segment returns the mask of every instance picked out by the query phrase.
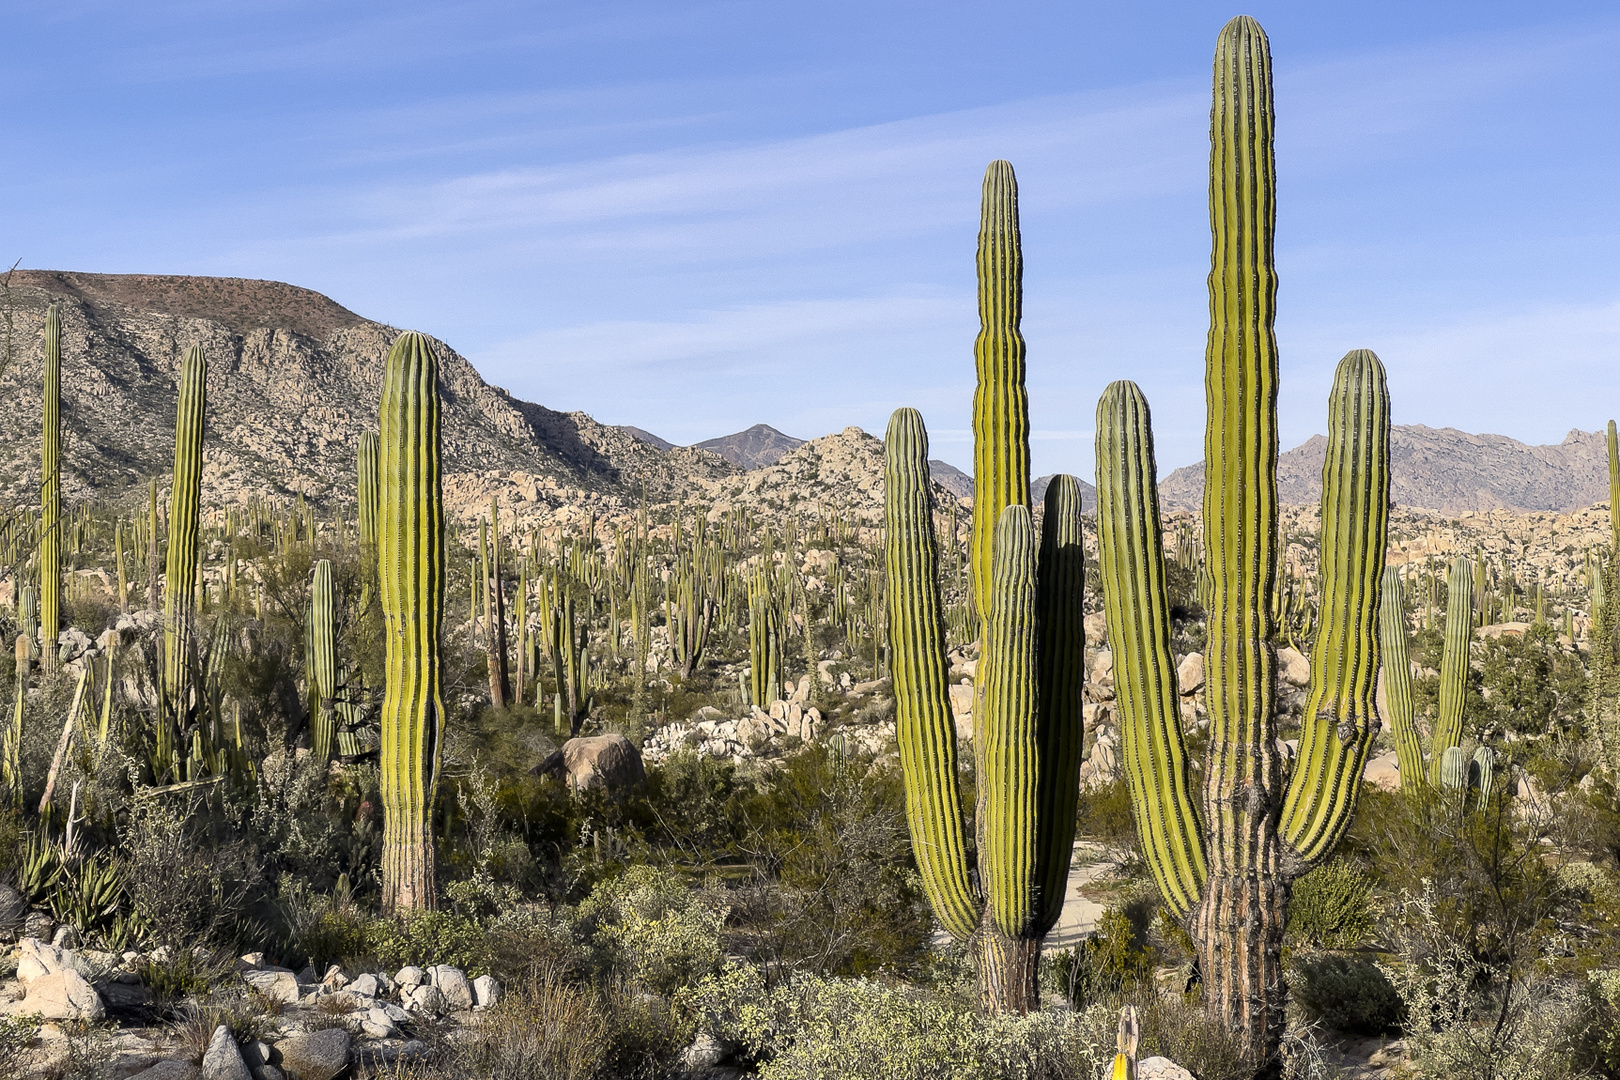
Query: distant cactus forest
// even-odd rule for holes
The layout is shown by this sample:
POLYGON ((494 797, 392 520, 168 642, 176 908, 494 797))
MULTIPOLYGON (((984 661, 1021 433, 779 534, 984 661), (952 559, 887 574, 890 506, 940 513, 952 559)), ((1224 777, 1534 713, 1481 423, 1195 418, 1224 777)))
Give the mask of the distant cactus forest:
POLYGON ((1044 1078, 1620 1077, 1620 481, 1616 426, 1607 426, 1610 500, 1567 513, 1450 515, 1391 506, 1391 395, 1375 342, 1347 342, 1328 395, 1319 506, 1279 498, 1272 58, 1259 23, 1238 16, 1215 41, 1209 151, 1210 260, 1205 449, 1199 510, 1162 506, 1150 402, 1131 380, 1109 382, 1096 407, 1096 476, 1032 478, 1026 368, 1049 362, 1023 338, 1019 192, 1013 162, 991 161, 982 181, 976 340, 972 496, 942 484, 921 412, 897 408, 880 444, 856 430, 801 445, 767 428, 749 434, 787 456, 745 472, 696 450, 628 441, 613 498, 562 504, 556 474, 590 491, 604 450, 583 444, 522 475, 463 440, 442 342, 404 331, 378 359, 358 438, 318 442, 329 490, 241 490, 220 501, 217 451, 252 428, 211 429, 235 384, 210 373, 231 351, 178 340, 157 474, 96 441, 71 297, 44 294, 42 319, 18 319, 5 282, 5 364, 38 354, 38 466, 0 516, 0 632, 15 651, 0 686, 0 1076, 158 1080, 699 1077, 1044 1078), (103 492, 63 483, 106 466, 124 478, 103 492), (694 481, 661 485, 656 469, 679 453, 694 481))

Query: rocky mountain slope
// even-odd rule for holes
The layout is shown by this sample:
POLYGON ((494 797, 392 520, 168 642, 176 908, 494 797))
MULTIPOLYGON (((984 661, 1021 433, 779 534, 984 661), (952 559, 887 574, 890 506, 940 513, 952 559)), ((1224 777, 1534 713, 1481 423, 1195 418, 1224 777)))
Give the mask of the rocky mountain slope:
POLYGON ((753 469, 773 465, 786 454, 800 446, 806 441, 789 436, 761 422, 740 432, 695 443, 696 448, 709 450, 742 469, 753 469))
MULTIPOLYGON (((230 505, 254 496, 283 497, 301 491, 318 502, 352 500, 356 439, 374 423, 384 359, 397 330, 354 314, 322 295, 282 283, 238 279, 16 271, 0 307, 9 311, 12 328, 10 359, 0 382, 0 498, 21 503, 37 498, 43 315, 52 300, 62 303, 64 494, 69 501, 129 497, 153 475, 163 483, 171 466, 178 360, 195 343, 209 358, 203 499, 206 506, 230 505)), ((520 400, 486 383, 453 348, 441 344, 444 466, 448 478, 502 476, 513 493, 554 507, 582 500, 631 507, 644 491, 652 499, 680 498, 692 480, 733 476, 737 468, 708 452, 679 448, 663 451, 581 413, 562 413, 520 400)))
MULTIPOLYGON (((1505 436, 1468 434, 1449 427, 1437 429, 1421 425, 1394 426, 1391 437, 1391 500, 1396 504, 1456 514, 1504 509, 1520 512, 1570 512, 1609 499, 1605 435, 1572 430, 1560 444, 1531 446, 1505 436)), ((1279 455, 1278 479, 1281 502, 1303 506, 1319 502, 1327 438, 1319 435, 1279 455)), ((1203 466, 1201 462, 1174 471, 1159 484, 1164 509, 1196 510, 1202 504, 1203 466)))

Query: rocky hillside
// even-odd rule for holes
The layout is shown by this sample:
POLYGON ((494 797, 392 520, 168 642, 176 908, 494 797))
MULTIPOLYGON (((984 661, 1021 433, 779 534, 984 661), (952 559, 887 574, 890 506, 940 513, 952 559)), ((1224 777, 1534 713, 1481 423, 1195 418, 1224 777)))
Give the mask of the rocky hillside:
MULTIPOLYGON (((8 306, 13 329, 9 364, 0 375, 0 394, 10 407, 0 411, 0 498, 27 502, 38 490, 43 315, 52 300, 62 303, 64 494, 71 501, 89 498, 117 499, 171 468, 178 361, 190 345, 202 345, 209 360, 203 502, 214 507, 302 491, 318 502, 352 499, 355 439, 374 424, 384 359, 397 330, 358 316, 318 293, 275 282, 237 279, 19 271, 12 274, 8 306)), ((486 383, 455 349, 441 344, 444 466, 448 479, 501 476, 515 496, 553 507, 583 501, 632 506, 644 490, 653 500, 685 496, 692 478, 716 479, 736 474, 735 466, 695 448, 662 450, 580 413, 562 413, 520 400, 486 383)))
MULTIPOLYGON (((1570 512, 1609 499, 1605 435, 1572 430, 1560 444, 1531 446, 1502 435, 1473 435, 1450 428, 1435 429, 1422 425, 1394 426, 1391 438, 1391 499, 1395 504, 1456 514, 1504 509, 1520 512, 1570 512)), ((1327 438, 1319 435, 1278 456, 1279 495, 1284 503, 1303 506, 1319 502, 1327 438)), ((1164 509, 1198 510, 1202 498, 1203 466, 1201 462, 1173 471, 1159 486, 1164 509)))

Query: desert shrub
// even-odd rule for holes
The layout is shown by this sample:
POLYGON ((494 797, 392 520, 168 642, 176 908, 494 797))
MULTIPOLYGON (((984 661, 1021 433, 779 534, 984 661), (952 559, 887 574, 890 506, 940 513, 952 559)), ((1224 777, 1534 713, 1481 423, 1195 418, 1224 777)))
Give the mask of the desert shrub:
POLYGON ((504 913, 486 927, 487 964, 491 973, 507 985, 538 978, 545 972, 556 972, 567 978, 576 978, 585 972, 590 959, 590 950, 577 938, 575 918, 568 911, 539 904, 523 904, 504 913))
POLYGON ((1123 775, 1110 782, 1081 789, 1077 804, 1077 835, 1114 846, 1130 846, 1136 843, 1136 835, 1128 785, 1123 775))
POLYGON ((1575 1062, 1599 1076, 1612 1077, 1620 1076, 1620 972, 1609 970, 1596 970, 1588 973, 1585 1007, 1586 1022, 1576 1042, 1575 1062))
MULTIPOLYGON (((1142 985, 1129 1000, 1136 1005, 1141 1026, 1140 1057, 1162 1055, 1187 1069, 1203 1080, 1247 1080, 1254 1075, 1255 1068, 1241 1041, 1220 1022, 1209 1018, 1200 1004, 1159 994, 1151 985, 1142 985)), ((1109 1013, 1117 1022, 1118 1010, 1110 1003, 1109 1013)))
POLYGON ((1128 914, 1119 907, 1111 907, 1104 912, 1091 936, 1074 948, 1053 953, 1047 960, 1048 978, 1051 988, 1062 994, 1077 1008, 1113 998, 1145 981, 1151 981, 1154 967, 1152 953, 1143 945, 1139 929, 1128 914))
POLYGON ((186 999, 200 999, 208 996, 216 986, 222 986, 230 980, 232 967, 227 956, 190 949, 181 949, 165 946, 145 955, 137 971, 143 985, 150 990, 158 1007, 162 1009, 173 1008, 186 999))
POLYGON ((415 913, 409 918, 379 918, 365 924, 361 952, 355 959, 371 960, 391 970, 407 965, 427 966, 445 964, 461 968, 471 975, 481 973, 485 967, 486 950, 484 930, 476 921, 453 912, 429 911, 415 913))
POLYGON ((157 942, 189 948, 195 945, 237 945, 250 925, 249 912, 260 880, 259 869, 247 845, 238 840, 209 845, 202 829, 194 825, 197 803, 167 802, 162 796, 149 796, 132 802, 124 835, 126 885, 135 913, 157 942))
POLYGON ((1291 989, 1293 999, 1301 1005, 1309 1016, 1332 1028, 1342 1031, 1380 1036, 1399 1027, 1404 1012, 1401 1000, 1394 987, 1374 962, 1360 957, 1321 955, 1302 960, 1295 965, 1291 989))
POLYGON ((970 1005, 901 984, 807 976, 767 989, 763 971, 751 965, 733 965, 676 995, 678 1007, 691 1013, 693 1026, 737 1048, 739 1055, 760 1065, 759 1075, 767 1080, 804 1080, 832 1076, 857 1080, 944 1080, 1071 1080, 1092 1077, 1111 1056, 1117 1013, 1105 1005, 1082 1013, 1038 1013, 1027 1016, 981 1017, 970 1005))
POLYGON ((1294 944, 1309 944, 1328 949, 1352 949, 1363 943, 1371 933, 1374 925, 1372 902, 1373 883, 1361 869, 1351 862, 1335 859, 1304 874, 1294 882, 1288 909, 1287 933, 1294 944))
POLYGON ((472 1074, 499 1080, 591 1080, 601 1074, 605 1048, 611 1032, 611 1022, 591 990, 548 972, 535 980, 514 988, 482 1021, 475 1039, 468 1039, 457 1055, 460 1064, 472 1074))
POLYGON ((275 1034, 275 1023, 266 1014, 256 998, 237 987, 208 994, 204 997, 187 1001, 179 1005, 171 1029, 191 1063, 200 1065, 215 1030, 221 1025, 225 1025, 239 1042, 266 1038, 275 1034))
POLYGON ((579 917, 592 933, 595 944, 605 950, 617 968, 634 981, 662 994, 716 971, 722 955, 720 934, 727 912, 711 908, 680 879, 666 871, 647 866, 632 867, 621 877, 601 884, 579 908, 579 917))

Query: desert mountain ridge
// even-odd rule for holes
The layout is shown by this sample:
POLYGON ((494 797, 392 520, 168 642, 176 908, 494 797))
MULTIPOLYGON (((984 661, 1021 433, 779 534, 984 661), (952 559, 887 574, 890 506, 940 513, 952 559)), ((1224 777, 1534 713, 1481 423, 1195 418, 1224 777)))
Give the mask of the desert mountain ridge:
MULTIPOLYGON (((320 504, 352 501, 355 442, 374 421, 384 357, 398 330, 358 315, 319 293, 288 284, 247 279, 17 270, 3 298, 13 326, 0 383, 0 499, 25 504, 37 495, 43 316, 52 300, 62 308, 64 496, 130 502, 152 477, 164 488, 171 466, 178 360, 192 344, 202 345, 209 360, 204 499, 217 506, 303 494, 320 504)), ((487 384, 464 356, 440 342, 446 504, 463 519, 483 511, 493 493, 523 521, 562 524, 587 515, 622 515, 648 504, 708 505, 711 514, 741 503, 762 512, 841 513, 873 524, 881 517, 882 461, 880 440, 854 427, 806 442, 763 424, 684 448, 641 429, 600 423, 585 413, 553 411, 487 384)), ((1557 446, 1530 446, 1507 437, 1408 425, 1394 428, 1392 498, 1399 505, 1456 514, 1466 511, 1567 512, 1607 500, 1606 453, 1602 434, 1574 431, 1557 446)), ((1279 487, 1283 502, 1302 506, 1317 501, 1326 439, 1318 436, 1279 456, 1279 487)), ((1201 464, 1170 472, 1159 485, 1165 511, 1196 510, 1201 494, 1201 464)), ((972 477, 942 461, 932 463, 938 500, 972 499, 972 477)), ((1081 482, 1086 509, 1095 504, 1091 484, 1081 482)), ((1031 485, 1038 502, 1049 476, 1031 485)))

